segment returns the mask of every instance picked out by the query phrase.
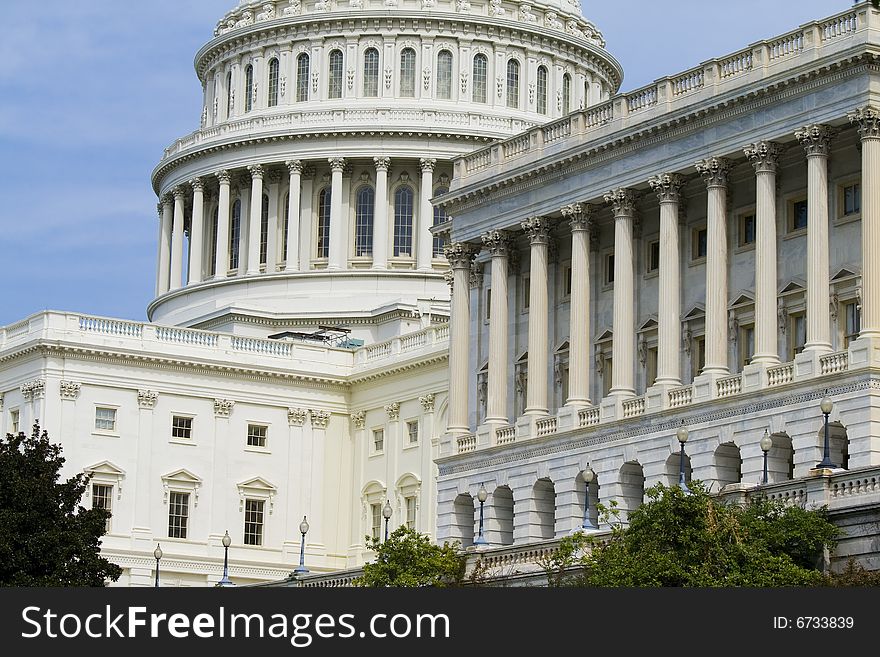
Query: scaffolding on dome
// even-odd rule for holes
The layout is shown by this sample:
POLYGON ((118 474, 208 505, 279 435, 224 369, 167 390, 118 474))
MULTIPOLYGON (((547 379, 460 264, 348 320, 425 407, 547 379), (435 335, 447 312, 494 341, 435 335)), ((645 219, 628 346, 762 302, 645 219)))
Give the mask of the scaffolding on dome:
POLYGON ((269 339, 282 340, 287 340, 319 343, 325 346, 348 349, 355 349, 364 345, 364 340, 349 337, 351 330, 346 328, 320 325, 315 331, 309 332, 285 331, 268 336, 269 339))

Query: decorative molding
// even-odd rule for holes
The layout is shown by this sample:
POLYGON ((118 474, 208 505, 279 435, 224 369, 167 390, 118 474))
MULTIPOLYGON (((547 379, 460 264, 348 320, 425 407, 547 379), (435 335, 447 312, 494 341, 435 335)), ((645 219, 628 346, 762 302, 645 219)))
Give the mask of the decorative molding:
POLYGON ((588 230, 592 223, 592 206, 586 203, 574 203, 560 207, 560 212, 564 218, 568 220, 572 231, 588 230))
POLYGON ((867 106, 857 109, 847 115, 850 122, 857 125, 859 134, 862 140, 871 139, 880 139, 880 109, 870 106, 867 106))
POLYGON ((527 219, 521 223, 521 228, 527 235, 531 244, 549 244, 550 220, 545 217, 536 216, 527 219))
POLYGON ((481 236, 481 238, 484 248, 489 252, 492 257, 508 257, 510 252, 514 245, 512 237, 507 231, 501 230, 491 230, 481 236))
POLYGON ((203 481, 200 477, 185 469, 181 469, 162 476, 163 494, 163 504, 168 504, 169 492, 185 492, 193 495, 194 508, 198 506, 199 489, 201 488, 203 481))
POLYGON ((444 254, 452 269, 470 269, 471 264, 476 256, 480 252, 480 247, 467 243, 455 242, 444 246, 444 254))
POLYGON ((311 409, 309 411, 311 422, 313 429, 327 429, 331 415, 329 412, 321 410, 311 409))
POLYGON ((228 418, 236 401, 224 399, 214 399, 214 412, 216 417, 221 418, 228 418))
POLYGON ((350 416, 351 420, 354 424, 356 429, 361 430, 365 428, 366 412, 362 410, 352 413, 350 416))
POLYGON ((830 150, 830 145, 831 139, 838 133, 835 129, 827 125, 817 124, 811 124, 802 128, 795 132, 795 137, 805 149, 807 157, 817 156, 828 157, 830 150))
POLYGON ((437 160, 433 158, 421 158, 419 161, 420 170, 423 172, 433 172, 435 168, 437 160))
POLYGON ((60 383, 60 396, 62 400, 68 400, 75 401, 79 395, 81 388, 81 383, 77 382, 62 380, 60 383))
POLYGON ((29 382, 25 383, 20 386, 20 391, 25 401, 30 401, 44 398, 45 394, 45 379, 37 379, 29 382))
POLYGON ((614 217, 635 217, 635 210, 636 196, 634 191, 630 189, 618 188, 618 189, 610 191, 604 195, 604 201, 612 206, 614 217))
POLYGON ((778 166, 779 157, 785 149, 780 143, 769 141, 761 141, 747 145, 744 149, 744 154, 751 162, 757 173, 775 173, 778 166))
POLYGON ((400 402, 394 402, 384 406, 384 409, 388 415, 389 421, 399 421, 400 406, 400 402))
MULTIPOLYGON (((89 478, 89 483, 107 484, 115 486, 116 490, 116 499, 120 501, 123 489, 122 482, 125 477, 126 472, 111 462, 105 460, 87 467, 83 469, 83 473, 89 478)), ((92 485, 88 485, 84 493, 84 497, 88 498, 91 494, 92 485)))
POLYGON ((728 178, 731 167, 730 161, 725 158, 715 157, 705 159, 695 162, 695 168, 705 181, 708 188, 719 187, 726 187, 728 184, 728 178))
POLYGON ((137 393, 138 404, 141 409, 151 410, 155 408, 159 395, 156 391, 146 389, 144 390, 138 390, 137 393))
POLYGON ((385 171, 387 172, 390 167, 390 158, 388 157, 378 156, 373 158, 374 165, 377 171, 385 171))
POLYGON ((298 160, 289 160, 285 162, 287 168, 290 175, 302 175, 304 167, 303 162, 297 159, 298 160))
POLYGON ((472 289, 477 289, 482 288, 484 279, 484 267, 482 262, 472 262, 469 273, 469 287, 472 289))
POLYGON ((244 503, 246 498, 262 499, 268 502, 268 513, 271 515, 274 509, 274 499, 277 493, 277 487, 261 477, 254 477, 254 478, 238 483, 237 486, 239 493, 240 503, 239 510, 241 513, 244 509, 244 503))
POLYGON ((686 181, 682 175, 675 173, 663 173, 648 180, 649 185, 656 194, 658 199, 661 204, 668 203, 678 203, 681 196, 681 189, 686 181))
POLYGON ((435 409, 435 393, 427 393, 429 394, 419 397, 419 401, 421 404, 425 413, 433 413, 435 409))
POLYGON ((308 414, 307 410, 302 408, 290 407, 287 413, 288 421, 290 426, 295 426, 302 427, 304 424, 308 414))

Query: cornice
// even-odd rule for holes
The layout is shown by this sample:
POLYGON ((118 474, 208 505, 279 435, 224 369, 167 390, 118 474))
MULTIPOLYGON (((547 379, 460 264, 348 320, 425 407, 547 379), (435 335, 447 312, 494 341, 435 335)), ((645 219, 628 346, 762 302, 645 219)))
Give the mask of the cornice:
POLYGON ((352 375, 349 379, 349 384, 353 385, 388 377, 399 373, 423 368, 427 366, 448 362, 448 350, 445 349, 441 352, 432 354, 422 358, 418 358, 390 367, 377 364, 376 367, 382 368, 366 373, 352 375))
MULTIPOLYGON (((400 319, 414 319, 415 317, 411 311, 401 309, 383 313, 373 316, 347 317, 335 317, 324 320, 316 320, 316 318, 303 318, 277 319, 233 313, 212 318, 191 327, 203 330, 211 330, 219 326, 233 322, 273 328, 308 327, 314 327, 317 321, 338 323, 346 325, 364 325, 368 326, 386 323, 400 319)), ((304 341, 305 346, 311 344, 304 341)))

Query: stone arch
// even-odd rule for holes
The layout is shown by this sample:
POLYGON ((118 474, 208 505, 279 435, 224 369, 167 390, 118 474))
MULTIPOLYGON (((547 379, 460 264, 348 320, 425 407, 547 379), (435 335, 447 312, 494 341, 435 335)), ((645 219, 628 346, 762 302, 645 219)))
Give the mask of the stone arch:
POLYGON ((715 473, 717 484, 717 490, 721 490, 725 486, 729 484, 737 484, 742 482, 742 459, 739 447, 733 442, 726 442, 719 445, 714 452, 714 459, 715 473))
POLYGON ((475 510, 473 498, 469 493, 460 493, 455 499, 453 503, 453 523, 451 529, 451 537, 453 540, 458 539, 461 543, 461 548, 466 548, 472 546, 474 541, 475 529, 474 521, 475 515, 475 510))
MULTIPOLYGON (((674 451, 667 459, 666 463, 667 485, 671 487, 679 485, 680 475, 680 461, 681 457, 679 451, 674 451)), ((684 473, 686 482, 691 482, 692 471, 690 457, 685 453, 684 462, 684 473)))
POLYGON ((543 539, 553 539, 555 535, 556 497, 554 482, 548 478, 542 478, 537 480, 533 486, 533 519, 532 523, 537 537, 543 539))
POLYGON ((785 432, 779 432, 770 435, 773 444, 768 453, 768 483, 782 482, 793 479, 794 475, 794 452, 792 440, 785 432))
MULTIPOLYGON (((598 472, 589 486, 589 511, 588 516, 594 527, 599 527, 598 510, 598 504, 600 500, 600 484, 598 472)), ((587 492, 587 487, 583 477, 582 471, 577 474, 575 482, 576 498, 581 513, 582 525, 585 508, 585 496, 587 492)))
POLYGON ((487 539, 491 545, 513 545, 514 518, 514 500, 513 493, 510 487, 506 485, 498 485, 492 493, 486 523, 487 539))
MULTIPOLYGON (((838 420, 828 422, 829 444, 829 455, 832 462, 839 467, 848 469, 849 453, 849 442, 846 427, 838 420)), ((820 453, 824 453, 825 428, 823 423, 818 432, 818 437, 820 449, 820 453)))
POLYGON ((630 461, 623 464, 619 472, 620 486, 620 498, 621 520, 628 521, 629 515, 639 507, 644 501, 645 489, 645 478, 643 468, 637 461, 630 461))

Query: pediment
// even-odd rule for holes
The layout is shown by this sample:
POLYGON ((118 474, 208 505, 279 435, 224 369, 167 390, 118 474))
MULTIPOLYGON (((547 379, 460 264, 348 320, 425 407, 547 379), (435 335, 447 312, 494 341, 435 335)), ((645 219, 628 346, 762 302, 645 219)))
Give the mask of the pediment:
POLYGON ((168 482, 172 482, 176 484, 186 484, 196 486, 200 486, 202 483, 202 479, 193 473, 185 469, 180 469, 162 476, 162 480, 168 482))
POLYGON ((842 268, 830 279, 833 281, 837 281, 857 277, 859 274, 847 268, 842 268))
POLYGON ((570 345, 569 340, 566 339, 560 344, 556 347, 555 352, 556 353, 566 352, 570 349, 570 345))
POLYGON ((729 304, 730 309, 736 308, 741 306, 754 305, 754 297, 750 294, 745 292, 741 292, 735 297, 734 301, 729 304))
POLYGON ((638 332, 645 332, 657 329, 658 323, 656 319, 652 317, 648 319, 642 324, 638 330, 638 332))
POLYGON ((111 462, 106 460, 84 468, 85 473, 90 476, 100 475, 117 478, 125 476, 125 471, 120 468, 111 462))
POLYGON ((798 279, 793 279, 788 283, 781 289, 780 294, 784 295, 800 293, 804 292, 806 288, 806 283, 798 279))
POLYGON ((237 487, 242 490, 255 491, 262 491, 266 493, 274 493, 277 491, 277 487, 261 477, 255 477, 238 483, 237 487))
POLYGON ((685 320, 697 319, 701 319, 705 317, 705 310, 703 304, 697 304, 691 308, 691 309, 684 317, 685 320))
POLYGON ((613 336, 613 330, 607 329, 596 338, 596 342, 602 342, 612 340, 613 336))

